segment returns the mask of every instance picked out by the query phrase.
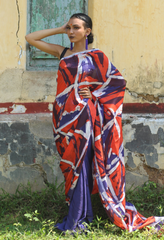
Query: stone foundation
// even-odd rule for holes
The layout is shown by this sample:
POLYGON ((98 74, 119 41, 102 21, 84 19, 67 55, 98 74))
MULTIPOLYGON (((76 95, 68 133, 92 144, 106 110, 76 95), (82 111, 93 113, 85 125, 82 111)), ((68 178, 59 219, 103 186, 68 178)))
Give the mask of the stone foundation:
MULTIPOLYGON (((10 193, 14 193, 19 184, 26 184, 30 183, 33 191, 37 190, 39 191, 47 186, 48 183, 59 183, 64 181, 59 165, 60 158, 57 152, 53 137, 52 124, 52 113, 40 113, 36 114, 5 114, 0 115, 0 188, 1 188, 10 193)), ((148 180, 154 181, 160 185, 164 185, 164 163, 163 159, 164 155, 164 114, 146 114, 123 114, 123 131, 125 155, 126 177, 126 187, 128 188, 132 186, 135 187, 142 184, 148 180)))

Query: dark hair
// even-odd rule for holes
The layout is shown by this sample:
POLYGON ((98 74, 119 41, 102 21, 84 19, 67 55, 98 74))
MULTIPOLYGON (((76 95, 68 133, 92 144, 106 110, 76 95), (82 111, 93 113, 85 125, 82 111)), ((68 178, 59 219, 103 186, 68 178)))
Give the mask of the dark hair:
MULTIPOLYGON (((70 18, 70 19, 73 18, 77 18, 83 20, 85 22, 84 27, 86 28, 90 28, 92 31, 92 22, 91 18, 87 15, 83 13, 77 13, 73 14, 70 18)), ((88 44, 92 43, 93 41, 93 35, 91 30, 91 33, 87 36, 88 40, 88 44)))

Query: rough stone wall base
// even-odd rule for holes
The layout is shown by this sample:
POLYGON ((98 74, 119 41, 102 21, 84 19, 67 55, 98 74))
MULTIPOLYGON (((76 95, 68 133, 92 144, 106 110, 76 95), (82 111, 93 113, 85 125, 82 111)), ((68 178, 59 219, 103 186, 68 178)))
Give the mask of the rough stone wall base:
POLYGON ((48 183, 52 183, 61 182, 64 180, 61 172, 59 167, 59 163, 60 159, 56 149, 55 143, 53 138, 52 123, 52 117, 50 113, 46 114, 35 114, 1 115, 0 118, 0 187, 10 193, 14 193, 19 184, 27 185, 29 182, 32 187, 32 190, 36 190, 40 191, 41 189, 45 188, 48 183))
MULTIPOLYGON (((10 114, 0 115, 0 188, 1 188, 10 193, 15 193, 16 190, 19 184, 27 185, 29 182, 33 191, 39 191, 47 186, 48 183, 59 183, 64 181, 59 165, 60 158, 57 152, 53 137, 52 124, 52 113, 40 113, 38 114, 10 114)), ((123 114, 123 131, 125 155, 126 177, 126 187, 128 188, 132 186, 135 187, 142 184, 148 180, 152 180, 162 185, 164 184, 164 163, 163 159, 164 155, 164 115, 146 114, 148 115, 130 114, 123 114)))
POLYGON ((124 145, 125 155, 126 177, 126 187, 128 188, 133 185, 133 187, 138 185, 142 185, 147 180, 153 181, 163 186, 164 184, 164 114, 130 114, 123 114, 123 129, 124 145))

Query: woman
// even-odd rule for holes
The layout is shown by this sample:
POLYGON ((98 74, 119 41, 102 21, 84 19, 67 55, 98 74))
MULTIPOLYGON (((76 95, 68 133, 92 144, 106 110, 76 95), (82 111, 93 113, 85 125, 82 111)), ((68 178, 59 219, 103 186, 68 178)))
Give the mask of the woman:
POLYGON ((66 24, 59 28, 44 30, 28 34, 25 39, 32 45, 61 59, 59 65, 57 83, 57 92, 53 112, 54 135, 56 143, 57 149, 61 157, 60 166, 65 178, 65 188, 66 200, 69 205, 69 211, 62 223, 56 225, 60 230, 64 231, 68 229, 84 228, 84 222, 91 222, 93 217, 90 194, 99 192, 102 203, 110 219, 119 227, 133 231, 141 228, 147 225, 155 225, 164 222, 164 218, 152 217, 147 219, 140 215, 132 204, 125 201, 125 173, 121 123, 123 98, 125 89, 125 81, 119 72, 108 59, 103 52, 97 49, 93 49, 87 50, 87 45, 93 41, 92 28, 92 22, 89 16, 79 13, 71 16, 70 20, 66 24), (59 45, 46 43, 40 39, 48 36, 62 33, 66 33, 70 39, 71 45, 71 49, 66 49, 59 45))

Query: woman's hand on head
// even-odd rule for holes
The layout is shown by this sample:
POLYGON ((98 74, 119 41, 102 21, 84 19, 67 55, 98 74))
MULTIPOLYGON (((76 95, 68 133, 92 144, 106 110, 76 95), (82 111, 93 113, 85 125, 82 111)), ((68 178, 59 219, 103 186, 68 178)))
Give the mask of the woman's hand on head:
POLYGON ((67 22, 62 26, 61 27, 63 31, 63 33, 67 34, 66 33, 66 29, 68 22, 67 22))
POLYGON ((81 89, 80 89, 78 93, 80 93, 78 94, 84 97, 82 98, 88 98, 92 100, 92 95, 90 90, 89 87, 85 87, 81 89))

